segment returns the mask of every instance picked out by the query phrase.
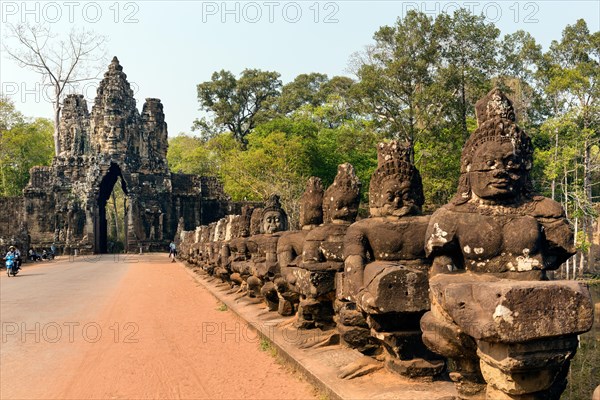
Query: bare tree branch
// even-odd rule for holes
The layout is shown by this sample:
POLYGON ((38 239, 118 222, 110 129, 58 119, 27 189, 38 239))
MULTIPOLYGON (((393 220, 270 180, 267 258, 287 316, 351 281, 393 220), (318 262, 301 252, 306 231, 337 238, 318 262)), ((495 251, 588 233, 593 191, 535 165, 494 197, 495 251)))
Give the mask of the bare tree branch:
POLYGON ((60 114, 62 109, 62 102, 66 87, 74 87, 76 83, 96 79, 100 71, 99 64, 106 64, 106 54, 104 46, 107 40, 105 36, 83 29, 78 30, 73 28, 66 39, 56 40, 57 35, 53 35, 47 25, 39 24, 34 25, 26 24, 6 24, 8 40, 3 42, 3 50, 21 67, 27 68, 40 75, 43 84, 53 88, 54 92, 52 102, 54 113, 54 139, 56 156, 61 152, 59 129, 60 114))

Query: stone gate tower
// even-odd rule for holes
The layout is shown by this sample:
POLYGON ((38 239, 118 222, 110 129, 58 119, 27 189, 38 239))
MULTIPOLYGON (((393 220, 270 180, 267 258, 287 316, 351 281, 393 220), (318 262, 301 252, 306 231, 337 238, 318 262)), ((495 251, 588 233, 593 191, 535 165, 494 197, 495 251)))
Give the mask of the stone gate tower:
POLYGON ((139 247, 149 250, 163 250, 174 237, 180 218, 184 225, 182 229, 188 229, 217 220, 230 211, 232 206, 215 179, 170 172, 166 157, 168 145, 166 121, 160 99, 147 98, 139 114, 134 95, 119 60, 114 57, 97 90, 97 95, 90 113, 83 95, 68 95, 64 101, 59 131, 60 150, 49 167, 32 168, 30 181, 24 192, 25 221, 32 247, 48 247, 54 242, 58 248, 77 249, 82 253, 107 253, 107 224, 105 207, 115 185, 120 184, 125 195, 125 245, 127 251, 138 251, 139 247))

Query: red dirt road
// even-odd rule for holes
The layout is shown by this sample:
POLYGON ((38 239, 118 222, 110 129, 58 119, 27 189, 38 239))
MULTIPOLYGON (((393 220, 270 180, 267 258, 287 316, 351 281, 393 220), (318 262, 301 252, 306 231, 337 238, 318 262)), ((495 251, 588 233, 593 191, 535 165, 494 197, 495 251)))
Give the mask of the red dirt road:
POLYGON ((260 350, 258 336, 230 311, 219 311, 217 301, 190 276, 180 264, 169 263, 165 254, 140 257, 140 262, 129 264, 123 276, 96 315, 90 315, 87 320, 95 323, 86 330, 83 341, 78 331, 74 331, 73 340, 59 345, 45 341, 26 346, 20 362, 12 360, 10 369, 18 371, 13 377, 6 374, 8 368, 1 368, 1 398, 107 399, 315 399, 312 387, 278 364, 272 356, 260 350), (32 382, 30 369, 35 370, 31 362, 36 353, 44 357, 38 361, 46 366, 32 382), (27 381, 18 377, 29 376, 27 381))

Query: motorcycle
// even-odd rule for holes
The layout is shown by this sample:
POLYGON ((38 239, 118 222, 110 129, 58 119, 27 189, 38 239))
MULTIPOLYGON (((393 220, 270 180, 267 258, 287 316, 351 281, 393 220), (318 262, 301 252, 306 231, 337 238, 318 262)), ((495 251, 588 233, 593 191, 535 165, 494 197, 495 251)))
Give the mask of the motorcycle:
POLYGON ((56 257, 55 256, 53 252, 49 252, 45 250, 44 249, 41 258, 44 260, 52 260, 56 257))
POLYGON ((16 276, 19 270, 18 264, 15 256, 13 255, 8 255, 5 260, 5 263, 7 271, 7 275, 10 277, 12 273, 12 276, 16 276))

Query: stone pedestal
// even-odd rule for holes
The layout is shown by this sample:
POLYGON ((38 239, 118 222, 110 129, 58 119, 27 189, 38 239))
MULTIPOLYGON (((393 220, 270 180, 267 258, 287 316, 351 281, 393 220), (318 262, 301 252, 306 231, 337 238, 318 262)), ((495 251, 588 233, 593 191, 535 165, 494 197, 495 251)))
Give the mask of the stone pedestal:
POLYGON ((591 298, 586 286, 577 282, 561 281, 530 282, 501 279, 490 275, 463 274, 437 275, 431 279, 432 311, 424 316, 421 322, 424 341, 433 351, 455 360, 458 368, 451 374, 461 398, 512 399, 558 399, 566 384, 566 376, 570 361, 577 349, 578 335, 590 329, 593 322, 591 298), (487 385, 484 392, 483 381, 487 385))

